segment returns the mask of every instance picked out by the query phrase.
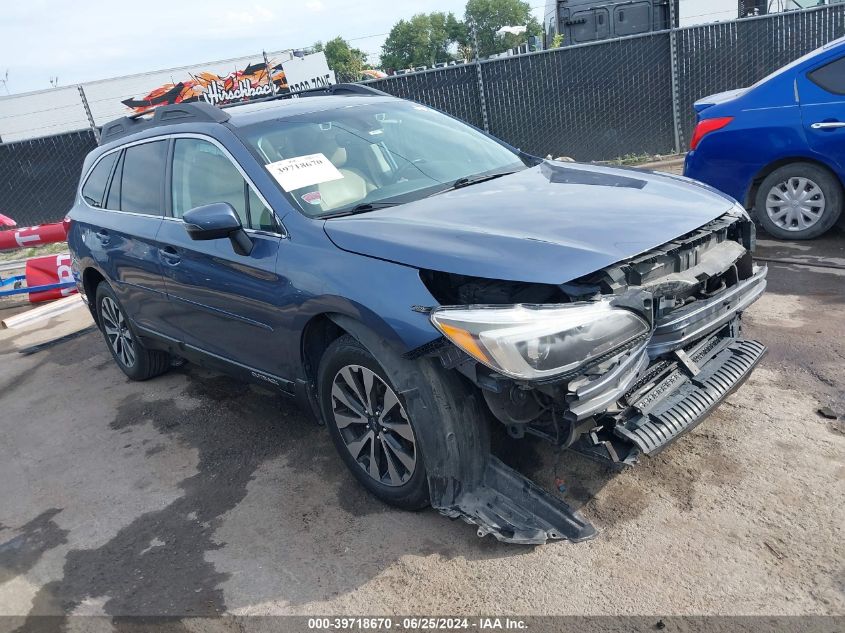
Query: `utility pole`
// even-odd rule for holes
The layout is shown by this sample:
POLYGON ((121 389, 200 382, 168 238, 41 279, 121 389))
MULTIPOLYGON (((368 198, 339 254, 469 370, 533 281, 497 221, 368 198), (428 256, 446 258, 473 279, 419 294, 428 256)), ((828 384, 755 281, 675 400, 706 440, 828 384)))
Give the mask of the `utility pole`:
POLYGON ((475 61, 479 91, 483 128, 485 132, 489 132, 489 126, 486 103, 483 77, 479 53, 479 48, 476 24, 474 20, 471 24, 472 28, 472 33, 474 44, 475 61))
POLYGON ((99 128, 98 130, 94 119, 86 96, 83 88, 81 84, 78 84, 77 86, 81 101, 89 123, 89 125, 96 140, 99 146, 101 140, 99 128))
POLYGON ((680 127, 680 100, 678 82, 679 71, 678 66, 677 35, 677 13, 676 0, 669 0, 670 32, 669 31, 670 43, 670 63, 673 119, 675 154, 681 153, 681 145, 682 139, 680 127))
POLYGON ((2 83, 7 96, 11 94, 8 88, 8 81, 9 73, 8 68, 5 72, 3 79, 0 79, 0 83, 2 83))
POLYGON ((266 51, 262 51, 265 67, 269 84, 273 95, 276 95, 277 91, 277 87, 272 79, 272 72, 269 61, 267 56, 266 51))

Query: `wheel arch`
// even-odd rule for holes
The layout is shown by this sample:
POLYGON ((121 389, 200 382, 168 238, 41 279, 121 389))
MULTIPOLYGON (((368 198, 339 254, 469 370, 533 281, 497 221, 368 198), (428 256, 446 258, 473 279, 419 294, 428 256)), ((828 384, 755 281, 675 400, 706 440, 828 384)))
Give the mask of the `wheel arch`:
POLYGON ((96 307, 96 294, 99 284, 107 280, 105 277, 96 267, 89 266, 83 271, 82 278, 82 282, 83 288, 89 309, 96 324, 100 326, 98 313, 96 307))
POLYGON ((825 170, 839 182, 842 188, 842 181, 834 169, 822 160, 816 157, 804 155, 794 155, 786 157, 780 158, 769 163, 757 172, 752 180, 745 197, 744 203, 746 208, 750 209, 754 208, 758 191, 761 184, 772 172, 784 166, 794 163, 809 163, 825 170))
POLYGON ((319 366, 325 352, 335 340, 346 334, 352 336, 372 352, 377 351, 372 349, 375 340, 389 346, 398 353, 402 353, 401 340, 396 332, 384 321, 376 317, 375 325, 379 326, 377 329, 364 322, 362 318, 337 311, 324 311, 311 316, 302 329, 300 340, 300 358, 303 378, 306 384, 306 397, 315 416, 320 420, 319 406, 316 397, 316 384, 319 366))

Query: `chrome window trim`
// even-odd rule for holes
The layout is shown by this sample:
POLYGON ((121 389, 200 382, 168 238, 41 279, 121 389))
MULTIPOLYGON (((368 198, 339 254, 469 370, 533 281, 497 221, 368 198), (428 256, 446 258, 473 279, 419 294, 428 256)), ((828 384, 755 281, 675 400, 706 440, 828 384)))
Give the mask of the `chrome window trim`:
POLYGON ((91 166, 80 180, 77 191, 77 197, 90 209, 143 217, 159 218, 174 221, 183 222, 182 218, 175 218, 161 214, 157 215, 144 213, 130 212, 105 207, 92 207, 84 198, 81 193, 82 189, 96 167, 105 157, 133 146, 158 141, 166 141, 172 139, 189 138, 203 140, 211 143, 220 149, 241 175, 267 209, 271 210, 281 232, 244 227, 245 232, 284 238, 290 237, 278 214, 266 199, 252 180, 228 150, 216 139, 205 134, 189 132, 158 135, 125 143, 102 154, 91 166))

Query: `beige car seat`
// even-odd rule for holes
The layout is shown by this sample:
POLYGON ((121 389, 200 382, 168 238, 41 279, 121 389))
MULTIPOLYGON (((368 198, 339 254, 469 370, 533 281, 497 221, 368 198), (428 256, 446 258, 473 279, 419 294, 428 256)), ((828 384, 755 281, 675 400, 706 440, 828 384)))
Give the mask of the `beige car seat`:
POLYGON ((368 182, 357 170, 345 167, 348 159, 346 148, 338 147, 332 154, 327 156, 344 178, 318 184, 318 190, 321 196, 321 205, 324 210, 342 208, 356 203, 364 199, 375 187, 372 183, 368 182))

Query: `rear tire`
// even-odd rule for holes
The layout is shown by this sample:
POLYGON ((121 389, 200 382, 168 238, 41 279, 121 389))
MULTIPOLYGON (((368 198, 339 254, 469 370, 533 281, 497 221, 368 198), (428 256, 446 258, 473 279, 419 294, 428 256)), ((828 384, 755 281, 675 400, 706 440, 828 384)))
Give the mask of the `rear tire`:
POLYGON ((755 214, 758 221, 768 233, 779 239, 798 240, 815 239, 835 225, 841 214, 843 196, 841 184, 835 176, 825 169, 812 163, 796 162, 778 168, 763 180, 757 191, 755 203, 755 214))
POLYGON ((126 376, 135 381, 144 381, 164 373, 171 367, 171 358, 167 353, 157 350, 152 350, 145 347, 132 326, 124 308, 111 288, 106 282, 101 282, 96 291, 96 309, 100 328, 113 359, 126 376))

